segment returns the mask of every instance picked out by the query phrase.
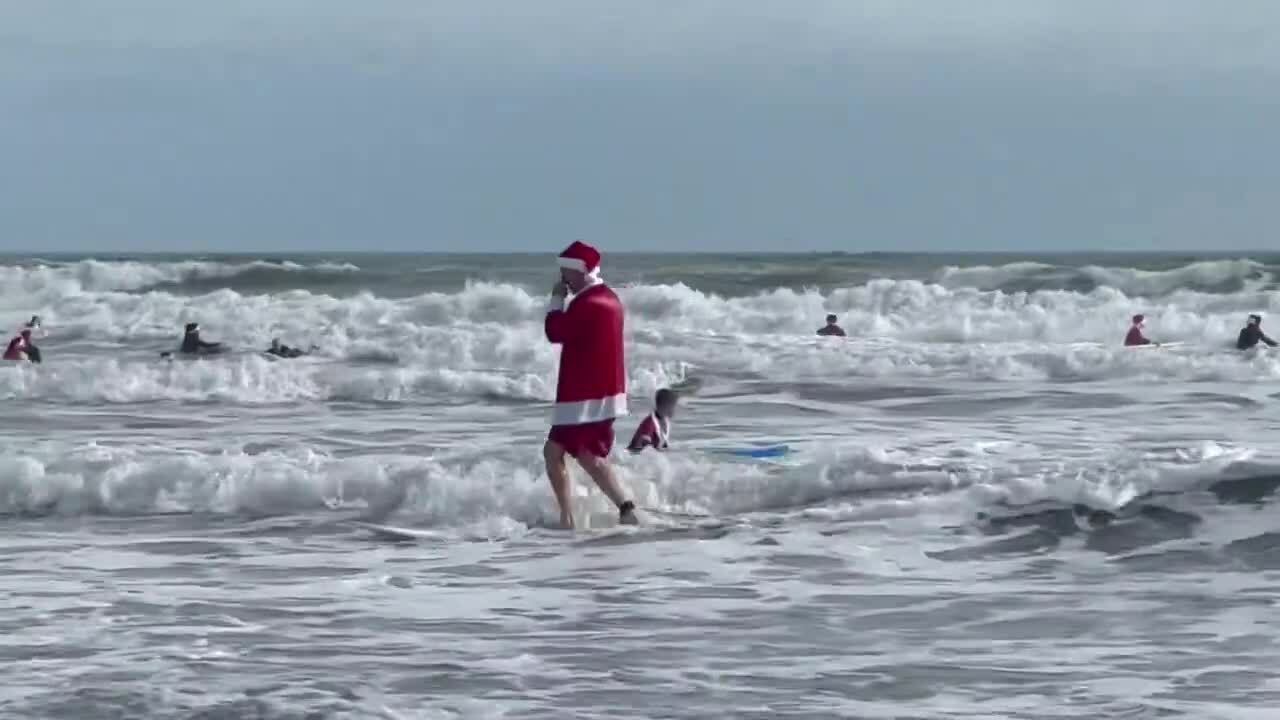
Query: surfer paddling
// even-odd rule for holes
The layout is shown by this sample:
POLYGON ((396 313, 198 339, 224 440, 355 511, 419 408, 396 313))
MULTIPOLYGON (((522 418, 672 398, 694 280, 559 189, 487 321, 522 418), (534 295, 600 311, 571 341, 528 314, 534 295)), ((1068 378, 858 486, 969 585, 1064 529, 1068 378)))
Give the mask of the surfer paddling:
POLYGON ((1277 342, 1265 335, 1261 329, 1262 317, 1258 314, 1250 314, 1246 326, 1239 332, 1236 349, 1243 350, 1251 349, 1261 343, 1271 347, 1277 346, 1277 342))
POLYGON ((1127 347, 1151 345, 1159 346, 1159 343, 1155 343, 1144 335, 1143 331, 1146 317, 1142 314, 1135 314, 1131 319, 1131 325, 1124 340, 1124 345, 1127 347))
POLYGON ((559 255, 560 278, 553 287, 545 320, 545 334, 549 342, 562 346, 552 424, 544 449, 545 467, 560 510, 560 522, 567 530, 574 527, 567 460, 571 455, 619 510, 621 524, 636 524, 635 505, 621 492, 608 459, 614 440, 614 420, 627 414, 626 379, 623 336, 624 312, 618 296, 599 278, 600 253, 591 246, 577 240, 559 255))

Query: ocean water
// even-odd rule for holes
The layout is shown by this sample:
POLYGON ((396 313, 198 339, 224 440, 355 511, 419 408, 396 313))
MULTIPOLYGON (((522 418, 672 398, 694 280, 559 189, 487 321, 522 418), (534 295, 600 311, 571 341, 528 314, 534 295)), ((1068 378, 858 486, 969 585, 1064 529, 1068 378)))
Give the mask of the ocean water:
POLYGON ((43 364, 0 366, 0 668, 0 718, 1269 718, 1280 708, 1280 515, 1280 352, 1231 349, 1247 313, 1280 318, 1280 256, 635 256, 606 254, 604 274, 626 303, 633 416, 618 425, 625 437, 663 385, 685 390, 670 452, 616 457, 622 482, 648 512, 640 529, 616 528, 609 503, 576 472, 580 532, 559 532, 540 460, 558 353, 540 333, 545 294, 554 277, 553 250, 544 256, 12 257, 0 258, 0 317, 15 329, 34 312, 44 316, 43 364), (214 360, 164 362, 187 320, 237 351, 214 360), (1132 313, 1146 313, 1150 337, 1180 345, 1131 351, 1119 346, 1132 313), (392 542, 351 522, 362 517, 424 531, 418 542, 392 542), (258 352, 273 338, 319 350, 307 358, 274 362, 258 352), (769 461, 732 457, 721 449, 784 442, 792 452, 769 461), (815 338, 826 312, 837 312, 849 338, 815 338))

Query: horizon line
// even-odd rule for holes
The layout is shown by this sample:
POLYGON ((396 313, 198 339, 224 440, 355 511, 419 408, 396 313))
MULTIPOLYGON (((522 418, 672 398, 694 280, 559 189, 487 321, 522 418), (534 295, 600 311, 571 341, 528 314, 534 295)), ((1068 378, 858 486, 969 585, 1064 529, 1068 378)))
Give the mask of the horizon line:
MULTIPOLYGON (((604 250, 605 255, 642 256, 682 255, 687 256, 844 256, 853 257, 888 256, 1020 255, 1032 256, 1111 255, 1205 255, 1209 256, 1264 255, 1280 255, 1280 250, 1259 248, 1229 250, 1203 248, 1172 250, 1134 249, 1052 249, 1030 250, 979 249, 969 250, 874 250, 856 251, 834 250, 671 250, 663 251, 641 250, 604 250)), ((86 258, 120 256, 167 256, 198 255, 255 257, 300 255, 391 256, 541 256, 559 252, 555 250, 496 250, 488 251, 466 250, 449 251, 437 250, 153 250, 78 251, 74 250, 1 250, 0 256, 9 257, 25 256, 38 257, 76 256, 86 258)))

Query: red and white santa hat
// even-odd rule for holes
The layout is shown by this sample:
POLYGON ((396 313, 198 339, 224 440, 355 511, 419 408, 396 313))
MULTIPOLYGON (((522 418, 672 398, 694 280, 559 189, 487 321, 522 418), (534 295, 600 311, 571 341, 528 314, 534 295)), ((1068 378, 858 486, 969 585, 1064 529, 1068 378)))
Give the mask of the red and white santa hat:
POLYGON ((598 277, 601 255, 597 249, 581 241, 574 241, 558 257, 558 267, 580 271, 590 277, 598 277))

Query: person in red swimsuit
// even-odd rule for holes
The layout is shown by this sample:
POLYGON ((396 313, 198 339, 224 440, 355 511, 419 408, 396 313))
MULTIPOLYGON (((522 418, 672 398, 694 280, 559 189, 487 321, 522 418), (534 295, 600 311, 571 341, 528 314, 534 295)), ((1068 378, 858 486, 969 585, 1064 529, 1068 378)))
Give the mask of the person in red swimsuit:
POLYGON ((652 446, 655 450, 667 450, 669 441, 671 419, 674 417, 678 401, 677 392, 664 387, 656 392, 654 411, 642 420, 628 446, 629 451, 636 453, 652 446))
POLYGON ((545 467, 559 507, 561 526, 574 528, 567 459, 571 455, 619 510, 621 524, 636 524, 635 506, 621 491, 608 459, 614 443, 614 420, 627 414, 626 376, 624 354, 624 311, 618 296, 599 278, 600 253, 588 244, 576 240, 559 256, 560 278, 554 285, 544 323, 547 340, 562 347, 551 429, 544 447, 545 467), (565 306, 570 292, 574 296, 565 306))
POLYGON ((41 363, 41 355, 39 350, 31 341, 32 329, 24 329, 9 342, 3 356, 3 360, 14 361, 28 361, 36 363, 41 363))

